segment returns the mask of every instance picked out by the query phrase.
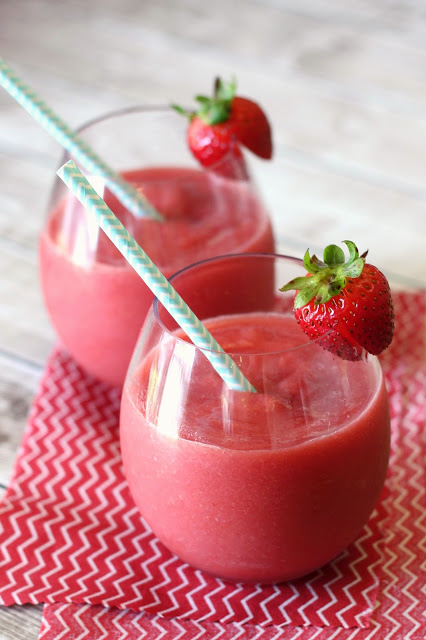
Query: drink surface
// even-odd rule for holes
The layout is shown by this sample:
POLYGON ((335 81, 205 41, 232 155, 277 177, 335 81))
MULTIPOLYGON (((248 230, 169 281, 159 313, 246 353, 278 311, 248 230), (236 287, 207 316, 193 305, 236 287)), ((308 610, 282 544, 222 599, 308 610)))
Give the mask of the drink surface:
POLYGON ((256 313, 243 316, 222 317, 204 322, 225 350, 242 363, 243 371, 259 392, 255 394, 228 391, 202 354, 190 373, 181 341, 172 341, 160 352, 155 348, 130 378, 124 390, 120 422, 122 451, 126 476, 136 504, 156 535, 174 552, 188 562, 211 573, 234 580, 272 582, 294 578, 321 566, 342 551, 357 535, 377 502, 384 481, 389 453, 389 418, 386 393, 379 367, 361 362, 348 365, 315 345, 309 345, 293 317, 275 313, 256 313), (191 376, 191 385, 181 384, 191 376))
MULTIPOLYGON (((40 241, 40 263, 42 288, 49 313, 60 338, 73 356, 90 372, 112 384, 121 385, 140 329, 153 298, 152 293, 96 224, 88 224, 85 211, 76 200, 65 200, 52 213, 40 241)), ((170 168, 154 168, 124 173, 125 177, 136 184, 167 220, 163 223, 147 219, 136 219, 123 209, 120 203, 108 191, 103 198, 166 277, 184 266, 203 258, 224 253, 260 251, 273 252, 274 244, 269 218, 258 200, 246 183, 223 179, 197 170, 170 168)))

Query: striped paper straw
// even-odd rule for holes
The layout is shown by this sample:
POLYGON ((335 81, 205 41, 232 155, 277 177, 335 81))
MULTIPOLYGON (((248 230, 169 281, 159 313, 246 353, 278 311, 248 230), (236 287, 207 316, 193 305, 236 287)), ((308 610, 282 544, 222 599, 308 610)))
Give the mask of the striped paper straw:
POLYGON ((88 144, 75 132, 48 106, 38 97, 36 93, 19 78, 0 56, 0 83, 18 103, 66 149, 73 156, 85 167, 87 171, 103 177, 111 190, 125 207, 138 217, 148 217, 163 221, 162 217, 154 208, 132 185, 124 180, 104 162, 88 144))
POLYGON ((216 371, 222 378, 228 387, 234 390, 256 392, 254 388, 244 376, 230 356, 225 352, 159 270, 93 188, 71 159, 58 170, 58 175, 87 210, 95 214, 98 224, 123 255, 130 264, 196 346, 202 349, 216 371))

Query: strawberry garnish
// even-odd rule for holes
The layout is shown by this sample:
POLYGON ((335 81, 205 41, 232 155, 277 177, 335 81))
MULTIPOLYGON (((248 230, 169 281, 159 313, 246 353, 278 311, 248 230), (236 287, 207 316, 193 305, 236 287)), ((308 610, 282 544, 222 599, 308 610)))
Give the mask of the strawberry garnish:
POLYGON ((344 251, 335 245, 330 245, 325 248, 322 261, 306 252, 304 258, 304 265, 308 272, 308 276, 296 278, 283 287, 281 291, 297 290, 294 302, 295 317, 303 330, 311 339, 318 339, 318 343, 324 348, 346 360, 360 360, 363 356, 364 350, 377 356, 389 346, 393 338, 394 322, 394 314, 390 288, 386 277, 374 266, 365 262, 367 252, 360 256, 356 245, 350 241, 344 241, 349 251, 349 259, 345 262, 344 251))
POLYGON ((235 96, 232 102, 231 112, 229 120, 235 129, 237 138, 240 143, 256 155, 264 159, 271 159, 272 155, 272 141, 270 125, 265 114, 259 105, 251 100, 239 96, 235 96))
POLYGON ((200 106, 198 110, 188 111, 178 106, 172 105, 178 112, 188 117, 189 121, 187 133, 188 144, 192 153, 202 166, 210 168, 232 177, 247 177, 247 171, 241 149, 242 145, 261 158, 268 159, 272 158, 272 148, 271 129, 266 116, 258 104, 247 98, 235 95, 236 89, 235 82, 225 83, 218 77, 215 82, 213 97, 209 97, 200 95, 195 98, 200 106))

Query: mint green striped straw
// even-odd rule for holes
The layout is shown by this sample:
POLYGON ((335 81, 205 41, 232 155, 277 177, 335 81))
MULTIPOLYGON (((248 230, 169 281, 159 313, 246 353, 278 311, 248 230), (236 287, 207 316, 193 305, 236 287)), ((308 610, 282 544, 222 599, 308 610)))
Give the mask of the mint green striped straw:
POLYGON ((125 207, 138 217, 148 217, 158 220, 164 219, 147 200, 129 183, 124 180, 104 162, 90 146, 75 132, 28 86, 17 76, 0 56, 0 83, 18 103, 66 149, 88 171, 104 178, 110 189, 125 207))
POLYGON ((148 256, 129 233, 124 226, 96 192, 71 159, 59 169, 57 174, 87 210, 95 215, 98 224, 123 255, 129 263, 192 341, 194 345, 204 350, 204 353, 229 388, 238 391, 257 392, 244 376, 233 360, 220 346, 148 256))

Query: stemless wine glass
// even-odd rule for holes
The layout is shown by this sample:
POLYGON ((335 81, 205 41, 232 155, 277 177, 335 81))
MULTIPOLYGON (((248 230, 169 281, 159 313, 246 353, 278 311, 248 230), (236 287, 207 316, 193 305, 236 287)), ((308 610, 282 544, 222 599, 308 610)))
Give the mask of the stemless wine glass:
MULTIPOLYGON (((270 220, 250 180, 239 162, 228 156, 211 171, 202 170, 189 152, 186 141, 186 120, 172 109, 164 108, 134 108, 108 114, 85 125, 79 133, 108 164, 144 193, 149 202, 163 215, 164 222, 136 217, 124 208, 99 177, 88 174, 89 179, 110 207, 166 277, 186 265, 203 258, 229 252, 274 251, 274 242, 270 220)), ((150 291, 74 196, 70 194, 60 179, 55 179, 47 220, 40 239, 40 269, 42 290, 50 318, 63 344, 79 363, 96 376, 115 385, 122 384, 140 328, 153 298, 150 291)), ((66 154, 61 164, 70 158, 66 154)))
POLYGON ((185 268, 170 279, 173 285, 256 389, 256 393, 230 390, 212 367, 201 348, 192 345, 158 301, 153 304, 142 329, 124 385, 120 419, 120 437, 125 474, 136 505, 149 527, 170 550, 192 565, 219 577, 236 581, 271 583, 299 577, 323 565, 339 554, 358 535, 378 501, 388 466, 390 433, 388 401, 383 376, 377 358, 367 355, 357 362, 344 361, 307 338, 298 325, 292 312, 293 294, 279 293, 279 287, 305 271, 300 261, 285 256, 252 254, 216 257, 185 268))

